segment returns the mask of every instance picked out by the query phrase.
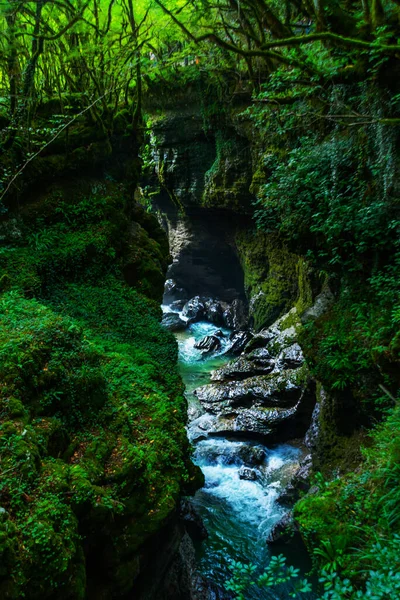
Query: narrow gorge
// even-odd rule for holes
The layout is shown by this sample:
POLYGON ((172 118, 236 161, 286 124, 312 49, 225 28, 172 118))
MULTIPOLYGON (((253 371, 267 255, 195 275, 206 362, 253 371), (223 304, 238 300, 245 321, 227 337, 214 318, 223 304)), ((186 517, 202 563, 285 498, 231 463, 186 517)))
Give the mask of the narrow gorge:
POLYGON ((400 131, 399 2, 395 0, 287 0, 33 0, 0 2, 0 478, 0 600, 400 600, 400 368, 400 131))

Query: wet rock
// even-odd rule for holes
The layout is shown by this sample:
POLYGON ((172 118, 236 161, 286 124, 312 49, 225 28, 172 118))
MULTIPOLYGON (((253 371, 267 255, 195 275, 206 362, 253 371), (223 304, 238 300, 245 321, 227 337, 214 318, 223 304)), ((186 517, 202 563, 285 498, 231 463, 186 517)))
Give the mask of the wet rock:
POLYGON ((243 329, 247 326, 248 322, 248 310, 246 305, 241 299, 235 299, 232 303, 223 313, 223 319, 226 326, 232 329, 243 329))
POLYGON ((209 335, 211 336, 206 336, 201 340, 194 345, 195 348, 203 351, 203 353, 208 353, 219 350, 221 347, 221 342, 220 338, 215 335, 209 335))
POLYGON ((304 492, 308 491, 310 487, 310 480, 312 472, 312 457, 310 453, 304 457, 299 466, 299 468, 296 472, 292 480, 294 485, 300 490, 304 492))
POLYGON ((262 464, 266 457, 265 449, 260 446, 255 446, 246 444, 239 450, 238 454, 240 458, 246 466, 258 466, 262 464))
POLYGON ((197 419, 206 413, 200 404, 200 403, 196 402, 192 399, 189 403, 188 410, 188 421, 189 423, 197 419))
POLYGON ((281 494, 277 498, 278 503, 285 506, 293 506, 300 498, 303 494, 309 491, 310 487, 310 481, 312 470, 312 457, 310 453, 304 457, 295 473, 290 481, 281 494))
POLYGON ((271 342, 276 336, 276 334, 271 332, 269 329, 265 329, 253 336, 244 349, 244 353, 249 353, 258 348, 265 348, 269 342, 271 342))
POLYGON ((189 438, 193 442, 205 439, 209 436, 233 435, 239 438, 258 439, 283 442, 302 435, 306 426, 304 415, 306 411, 305 401, 300 401, 295 407, 287 409, 254 407, 245 409, 241 408, 228 410, 217 415, 206 414, 192 422, 189 428, 189 438))
POLYGON ((294 308, 286 314, 281 317, 269 327, 262 330, 254 336, 252 340, 248 344, 245 349, 245 353, 249 353, 258 348, 265 348, 268 346, 274 354, 278 355, 280 351, 294 343, 296 339, 296 329, 293 325, 287 326, 287 323, 296 320, 297 310, 294 308))
POLYGON ((299 498, 299 492, 293 484, 289 483, 279 495, 276 500, 277 503, 283 506, 288 507, 292 507, 299 498))
POLYGON ((301 367, 305 360, 303 353, 301 348, 297 342, 296 342, 282 350, 278 357, 277 364, 277 368, 282 369, 295 369, 301 367))
POLYGON ((220 330, 216 330, 218 331, 215 331, 213 335, 214 335, 220 338, 225 338, 225 334, 220 330))
POLYGON ((186 297, 187 297, 187 292, 183 288, 179 287, 174 279, 167 279, 164 285, 164 292, 163 301, 165 304, 169 304, 175 301, 178 301, 186 297))
MULTIPOLYGON (((248 436, 248 439, 263 439, 284 441, 303 436, 307 430, 315 403, 315 389, 311 381, 302 385, 297 384, 281 374, 274 376, 254 377, 241 382, 235 381, 222 384, 210 384, 199 388, 194 392, 208 414, 193 422, 196 432, 194 434, 196 438, 212 435, 232 434, 238 436, 248 436)), ((294 373, 286 370, 285 375, 294 373)))
POLYGON ((210 299, 205 301, 205 319, 208 321, 217 325, 224 325, 223 314, 223 309, 220 301, 210 299))
POLYGON ((184 499, 186 500, 181 500, 180 509, 180 516, 185 526, 186 530, 193 541, 200 541, 208 538, 208 532, 204 524, 202 519, 198 513, 190 500, 184 499))
POLYGON ((243 380, 258 375, 265 375, 269 373, 274 369, 275 365, 274 361, 261 359, 250 360, 245 357, 239 357, 239 358, 229 363, 223 367, 212 372, 211 377, 211 381, 216 382, 225 382, 231 380, 236 380, 234 381, 243 380))
POLYGON ((286 543, 292 540, 293 536, 298 533, 296 526, 294 521, 292 512, 288 512, 274 525, 271 531, 266 540, 267 544, 271 545, 281 543, 286 543))
POLYGON ((258 479, 257 473, 255 470, 245 466, 242 466, 239 471, 239 478, 243 480, 254 481, 258 479))
POLYGON ((230 344, 226 352, 226 354, 236 355, 241 354, 246 346, 254 336, 251 332, 244 330, 238 331, 233 332, 230 336, 230 344))
MULTIPOLYGON (((196 389, 195 394, 205 409, 213 414, 217 414, 233 407, 249 407, 255 405, 261 407, 276 407, 280 408, 293 407, 300 399, 303 394, 303 382, 299 381, 295 370, 270 376, 266 375, 250 377, 242 381, 228 381, 222 384, 215 383, 206 385, 196 389)), ((218 377, 221 370, 214 372, 213 377, 218 377)), ((233 364, 240 365, 240 358, 233 364)), ((239 373, 239 365, 237 368, 239 373)))
POLYGON ((188 436, 191 442, 195 443, 196 442, 206 439, 209 433, 211 433, 218 428, 216 416, 205 413, 192 421, 188 429, 188 436))
POLYGON ((199 321, 205 318, 206 307, 204 302, 202 298, 197 296, 187 302, 183 308, 182 312, 182 316, 183 316, 189 319, 193 322, 199 321))
POLYGON ((187 299, 183 299, 181 300, 177 300, 173 301, 170 305, 170 307, 172 310, 181 311, 187 302, 187 299))
POLYGON ((162 326, 171 331, 182 331, 186 329, 187 324, 184 320, 180 318, 179 314, 175 313, 165 313, 162 318, 162 326))
POLYGON ((271 352, 268 348, 259 348, 255 350, 254 350, 247 355, 246 355, 248 360, 268 360, 273 358, 273 356, 271 352))

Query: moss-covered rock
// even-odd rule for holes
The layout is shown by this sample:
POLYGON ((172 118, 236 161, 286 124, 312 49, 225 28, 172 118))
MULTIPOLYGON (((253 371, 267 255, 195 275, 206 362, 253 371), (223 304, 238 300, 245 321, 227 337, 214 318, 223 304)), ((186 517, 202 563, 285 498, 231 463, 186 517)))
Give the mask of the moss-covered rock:
POLYGON ((238 235, 236 241, 244 273, 246 293, 249 300, 249 314, 253 327, 258 330, 273 323, 280 316, 291 309, 295 305, 300 313, 312 303, 312 291, 309 276, 309 268, 305 260, 289 251, 283 242, 275 236, 269 235, 261 231, 248 230, 238 235))
POLYGON ((168 259, 168 243, 155 218, 130 202, 126 189, 113 181, 100 181, 90 176, 45 185, 2 224, 0 323, 0 445, 1 462, 0 505, 0 551, 4 567, 0 572, 0 595, 5 598, 55 598, 75 600, 87 597, 87 578, 91 579, 92 564, 96 564, 97 584, 104 583, 105 597, 117 597, 130 591, 141 568, 141 547, 171 519, 182 491, 191 492, 200 484, 198 469, 191 465, 185 429, 186 407, 181 380, 177 370, 177 347, 174 337, 161 326, 160 302, 168 259))

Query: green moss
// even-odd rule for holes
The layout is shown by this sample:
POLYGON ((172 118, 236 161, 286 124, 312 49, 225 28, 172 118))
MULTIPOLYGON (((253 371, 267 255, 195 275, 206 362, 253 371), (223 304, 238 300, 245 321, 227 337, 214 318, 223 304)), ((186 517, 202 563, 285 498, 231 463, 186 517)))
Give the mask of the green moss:
POLYGON ((369 440, 369 449, 363 448, 363 457, 358 459, 356 468, 347 465, 352 469, 331 481, 319 476, 312 491, 295 505, 295 517, 307 546, 311 552, 323 542, 330 541, 335 552, 340 551, 340 568, 344 575, 358 580, 374 566, 374 554, 372 550, 378 539, 386 544, 400 532, 400 522, 398 513, 399 485, 398 465, 400 444, 397 436, 392 433, 398 430, 400 414, 397 405, 386 422, 378 427, 369 440))
POLYGON ((177 366, 177 348, 174 336, 161 327, 159 301, 168 259, 166 241, 154 218, 137 206, 128 211, 122 189, 112 184, 98 184, 88 181, 84 192, 73 185, 53 186, 40 194, 17 217, 14 228, 5 228, 0 260, 4 273, 3 288, 7 290, 0 298, 0 456, 0 506, 0 562, 7 567, 0 572, 0 594, 11 599, 19 597, 80 599, 85 597, 86 576, 85 553, 89 547, 100 572, 107 572, 109 559, 114 567, 108 578, 114 590, 127 591, 135 575, 128 567, 136 562, 138 548, 161 527, 174 510, 181 493, 198 485, 198 471, 189 462, 189 449, 185 431, 186 405, 177 366))
POLYGON ((242 265, 244 272, 246 293, 250 301, 250 312, 255 330, 269 325, 281 315, 288 311, 297 301, 301 307, 308 302, 304 297, 304 291, 307 287, 306 278, 306 269, 304 261, 289 251, 279 239, 259 231, 248 231, 237 236, 237 244, 242 265))

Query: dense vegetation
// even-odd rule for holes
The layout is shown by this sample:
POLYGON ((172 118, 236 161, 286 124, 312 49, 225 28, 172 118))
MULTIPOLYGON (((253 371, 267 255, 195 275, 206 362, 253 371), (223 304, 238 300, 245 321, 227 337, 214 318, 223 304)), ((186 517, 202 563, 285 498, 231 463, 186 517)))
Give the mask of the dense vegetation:
POLYGON ((299 502, 294 513, 317 567, 325 567, 326 598, 398 598, 399 409, 398 404, 400 354, 399 81, 399 0, 215 0, 162 0, 6 1, 0 5, 0 120, 1 310, 0 317, 1 429, 0 596, 56 597, 84 598, 85 586, 84 552, 96 544, 95 528, 109 541, 120 519, 127 519, 129 540, 114 551, 129 567, 116 573, 119 594, 128 590, 136 573, 129 562, 135 550, 171 511, 184 484, 194 477, 185 461, 184 406, 173 339, 160 328, 157 305, 168 253, 162 235, 148 214, 133 205, 140 166, 139 147, 146 159, 145 104, 196 86, 202 90, 204 130, 235 125, 250 133, 252 144, 254 211, 258 227, 307 263, 315 289, 331 288, 336 301, 328 312, 301 330, 302 342, 315 377, 328 393, 332 407, 321 426, 330 445, 320 457, 316 491, 299 502), (354 458, 354 431, 357 441, 380 419, 387 418, 368 439, 368 449, 354 458), (338 432, 337 412, 348 427, 338 432))

